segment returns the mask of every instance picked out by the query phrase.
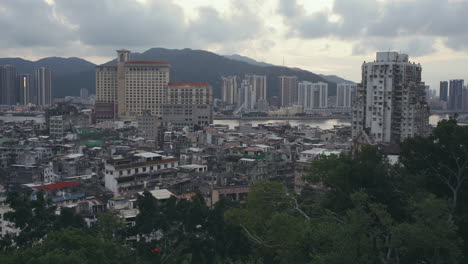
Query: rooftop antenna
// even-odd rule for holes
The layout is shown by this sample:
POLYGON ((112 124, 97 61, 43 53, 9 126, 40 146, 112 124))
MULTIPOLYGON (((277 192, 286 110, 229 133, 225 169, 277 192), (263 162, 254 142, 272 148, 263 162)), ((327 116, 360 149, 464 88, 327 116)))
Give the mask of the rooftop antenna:
POLYGON ((285 67, 285 60, 283 55, 283 67, 285 67))

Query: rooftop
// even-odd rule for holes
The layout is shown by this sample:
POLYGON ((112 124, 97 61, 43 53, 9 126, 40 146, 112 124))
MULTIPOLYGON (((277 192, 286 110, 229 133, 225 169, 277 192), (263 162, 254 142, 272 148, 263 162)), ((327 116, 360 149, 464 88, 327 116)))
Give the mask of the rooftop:
POLYGON ((35 186, 31 188, 38 189, 42 189, 48 191, 50 191, 58 189, 66 188, 80 185, 80 183, 71 181, 67 182, 63 182, 52 184, 36 186, 35 186))
MULTIPOLYGON (((157 189, 159 190, 155 190, 149 191, 153 197, 157 199, 158 200, 162 200, 170 198, 172 196, 174 196, 175 195, 168 190, 166 189, 157 189)), ((139 192, 140 195, 144 194, 142 193, 144 192, 139 192)))
POLYGON ((145 152, 141 153, 135 154, 135 156, 146 158, 149 158, 162 157, 162 155, 151 152, 145 152))
POLYGON ((142 64, 163 65, 169 65, 169 63, 168 62, 160 61, 128 61, 124 63, 127 64, 142 64))
POLYGON ((188 83, 178 82, 174 82, 172 83, 168 83, 168 86, 209 86, 209 84, 207 83, 188 83))

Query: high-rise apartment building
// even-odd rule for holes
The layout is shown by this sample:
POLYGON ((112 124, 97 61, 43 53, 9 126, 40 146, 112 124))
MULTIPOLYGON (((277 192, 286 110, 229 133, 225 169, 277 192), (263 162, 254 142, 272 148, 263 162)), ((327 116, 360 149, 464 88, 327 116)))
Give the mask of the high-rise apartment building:
POLYGON ((318 83, 314 83, 306 81, 300 81, 298 87, 298 98, 299 104, 303 106, 306 113, 310 113, 314 111, 314 110, 326 108, 328 107, 328 84, 320 82, 318 83))
POLYGON ((87 100, 89 97, 89 90, 85 88, 81 88, 80 91, 80 99, 83 100, 87 100))
POLYGON ((117 66, 110 66, 104 65, 96 67, 96 88, 97 104, 108 109, 117 108, 116 118, 123 120, 133 120, 145 111, 150 111, 151 115, 161 116, 162 112, 162 106, 165 102, 167 85, 169 82, 170 66, 168 62, 148 61, 129 61, 130 51, 126 50, 118 50, 118 61, 117 66))
POLYGON ((41 67, 35 70, 35 79, 34 83, 36 88, 37 98, 37 105, 48 106, 48 105, 52 105, 52 73, 51 69, 41 67))
POLYGON ((30 103, 32 104, 36 104, 36 100, 34 99, 38 97, 36 97, 35 88, 31 74, 18 74, 16 84, 17 82, 17 93, 18 99, 17 101, 21 104, 22 104, 26 105, 30 103))
POLYGON ((227 77, 222 77, 222 100, 226 103, 230 105, 233 105, 237 103, 238 96, 237 95, 238 90, 237 83, 237 76, 225 76, 227 77))
POLYGON ((459 111, 463 109, 463 96, 464 80, 450 80, 448 104, 448 110, 450 110, 459 111))
POLYGON ((352 107, 352 103, 355 97, 356 93, 356 84, 348 83, 339 83, 341 84, 337 84, 336 105, 337 108, 348 108, 352 107))
POLYGON ((468 88, 466 85, 463 89, 462 94, 462 104, 463 108, 462 111, 466 113, 467 111, 468 113, 468 88))
POLYGON ((298 78, 295 76, 279 76, 280 98, 281 102, 281 106, 286 107, 288 107, 298 103, 298 78))
POLYGON ((440 101, 444 101, 447 102, 448 100, 448 82, 446 81, 441 81, 440 84, 439 97, 440 101))
POLYGON ((212 108, 213 96, 213 88, 207 83, 169 83, 167 87, 166 102, 163 106, 163 114, 162 118, 165 125, 177 128, 189 127, 191 128, 196 125, 203 127, 205 125, 211 124, 213 120, 212 108))
POLYGON ((242 105, 241 103, 241 108, 245 111, 249 111, 255 109, 255 104, 256 106, 257 100, 256 92, 253 87, 253 86, 248 79, 246 79, 242 81, 240 91, 241 99, 242 105))
POLYGON ((255 93, 255 96, 257 101, 262 99, 266 100, 267 98, 267 83, 266 76, 262 75, 247 75, 246 74, 245 79, 249 81, 250 85, 252 85, 252 88, 255 93))
POLYGON ((5 105, 13 105, 17 103, 16 84, 16 67, 11 65, 3 65, 1 66, 0 67, 0 104, 5 105))
POLYGON ((421 65, 409 62, 408 55, 395 52, 377 52, 375 62, 363 63, 362 68, 362 83, 358 85, 357 96, 352 113, 352 130, 353 138, 357 138, 363 132, 367 134, 372 141, 386 143, 398 143, 406 138, 418 135, 427 135, 429 127, 429 109, 425 100, 425 85, 421 80, 421 74, 422 70, 421 65))

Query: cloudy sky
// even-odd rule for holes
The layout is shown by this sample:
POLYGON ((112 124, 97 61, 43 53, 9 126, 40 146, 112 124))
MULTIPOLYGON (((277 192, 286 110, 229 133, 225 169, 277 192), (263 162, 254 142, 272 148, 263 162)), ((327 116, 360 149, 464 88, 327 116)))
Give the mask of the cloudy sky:
POLYGON ((376 51, 396 50, 409 54, 411 61, 422 63, 424 80, 434 88, 438 87, 439 80, 460 78, 468 80, 468 0, 0 0, 0 57, 21 57, 34 60, 48 56, 81 57, 96 63, 102 63, 114 57, 114 51, 120 47, 140 52, 152 47, 204 49, 221 54, 239 54, 270 63, 301 68, 322 74, 335 74, 354 81, 360 81, 360 67, 363 61, 373 61, 376 51))

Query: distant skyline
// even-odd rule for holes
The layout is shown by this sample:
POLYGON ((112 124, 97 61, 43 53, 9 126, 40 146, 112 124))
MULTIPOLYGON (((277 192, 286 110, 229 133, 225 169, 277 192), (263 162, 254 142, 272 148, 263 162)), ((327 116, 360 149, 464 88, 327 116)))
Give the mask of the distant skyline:
POLYGON ((18 57, 34 60, 49 56, 80 57, 99 64, 115 58, 115 49, 126 48, 136 52, 142 52, 153 47, 202 49, 221 54, 238 54, 276 65, 282 65, 284 60, 285 66, 296 67, 322 74, 333 74, 357 82, 361 80, 361 66, 363 61, 375 60, 375 52, 393 50, 409 54, 410 60, 422 64, 424 81, 433 89, 437 89, 441 80, 468 79, 468 0, 321 0, 161 0, 83 0, 77 1, 55 0, 1 0, 0 5, 0 30, 2 37, 0 44, 0 57, 18 57))

